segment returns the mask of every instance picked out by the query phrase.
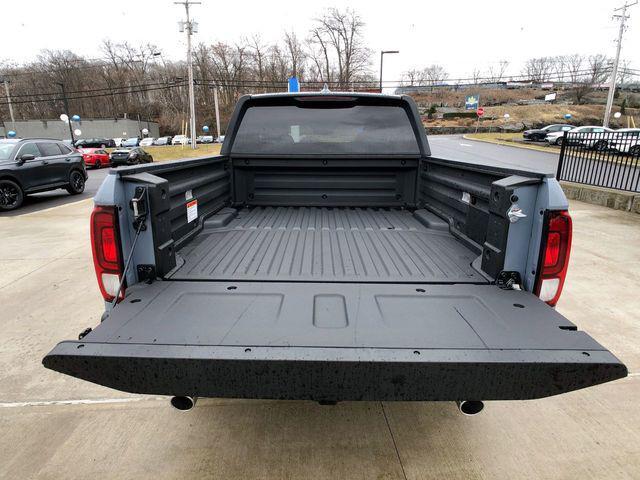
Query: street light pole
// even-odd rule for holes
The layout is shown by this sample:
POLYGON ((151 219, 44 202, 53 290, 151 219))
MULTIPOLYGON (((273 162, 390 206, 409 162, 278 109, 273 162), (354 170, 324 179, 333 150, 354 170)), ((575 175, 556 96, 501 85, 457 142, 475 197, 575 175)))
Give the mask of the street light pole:
POLYGON ((380 78, 379 83, 380 93, 382 93, 383 83, 383 60, 384 54, 396 54, 400 52, 396 50, 392 51, 386 51, 382 50, 380 54, 380 78))
POLYGON ((189 99, 190 119, 191 148, 196 150, 196 128, 195 105, 194 80, 193 75, 192 50, 191 41, 191 37, 194 31, 194 22, 191 21, 189 11, 189 5, 198 5, 202 2, 194 2, 187 0, 183 2, 174 2, 174 4, 184 5, 186 13, 186 22, 184 22, 185 29, 187 36, 187 54, 189 99))
POLYGON ((70 135, 71 137, 72 145, 75 145, 75 140, 73 131, 73 127, 71 122, 71 118, 69 114, 69 107, 64 82, 56 82, 56 84, 60 86, 62 91, 64 107, 64 112, 67 117, 67 121, 69 128, 70 135))
POLYGON ((625 28, 625 23, 628 18, 627 11, 628 7, 635 5, 639 2, 637 0, 633 3, 628 3, 613 11, 618 11, 622 10, 622 13, 613 17, 619 19, 620 22, 617 42, 616 55, 611 76, 603 124, 604 127, 608 127, 615 93, 618 68, 622 43, 622 39, 625 28))
POLYGON ((15 130, 15 121, 13 109, 8 85, 9 81, 5 78, 3 78, 1 82, 5 84, 4 85, 7 101, 9 111, 12 124, 12 130, 16 131, 15 130))

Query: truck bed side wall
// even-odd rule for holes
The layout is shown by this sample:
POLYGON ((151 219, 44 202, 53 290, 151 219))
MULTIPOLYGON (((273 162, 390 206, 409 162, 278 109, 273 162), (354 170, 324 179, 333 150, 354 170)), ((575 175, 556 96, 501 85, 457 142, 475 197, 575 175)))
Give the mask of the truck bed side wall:
MULTIPOLYGON (((117 171, 124 184, 127 201, 122 204, 121 225, 122 239, 132 239, 134 235, 133 214, 128 201, 133 198, 136 187, 145 186, 148 190, 150 215, 147 221, 147 229, 142 232, 140 240, 143 245, 151 236, 153 242, 156 274, 162 276, 176 266, 175 251, 196 234, 201 229, 205 219, 231 202, 231 171, 227 156, 213 157, 121 169, 117 171), (196 214, 194 218, 188 216, 188 204, 195 200, 198 205, 190 211, 196 214)), ((136 278, 131 278, 135 273, 135 268, 129 272, 127 279, 129 284, 135 283, 136 278)), ((123 251, 128 251, 131 243, 124 240, 123 251)), ((134 265, 140 264, 134 257, 134 265)))

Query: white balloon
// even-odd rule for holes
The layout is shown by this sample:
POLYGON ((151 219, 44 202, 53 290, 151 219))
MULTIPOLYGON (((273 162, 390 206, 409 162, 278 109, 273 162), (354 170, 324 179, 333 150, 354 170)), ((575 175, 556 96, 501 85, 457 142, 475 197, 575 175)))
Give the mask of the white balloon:
POLYGON ((64 114, 59 115, 61 116, 59 117, 62 122, 68 123, 69 119, 68 115, 64 114))
POLYGON ((74 133, 76 136, 80 136, 82 132, 81 131, 80 129, 76 129, 75 128, 74 133))
POLYGON ((615 112, 614 114, 614 118, 618 119, 619 118, 623 115, 619 112, 615 112))
POLYGON ((148 135, 149 131, 147 128, 146 128, 142 129, 143 136, 144 135, 148 135))

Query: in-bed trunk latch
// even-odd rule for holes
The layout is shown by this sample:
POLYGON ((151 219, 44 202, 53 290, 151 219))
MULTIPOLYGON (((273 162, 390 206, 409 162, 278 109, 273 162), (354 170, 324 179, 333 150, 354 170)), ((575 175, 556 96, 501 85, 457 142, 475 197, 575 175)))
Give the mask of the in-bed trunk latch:
POLYGON ((139 186, 135 188, 134 197, 130 201, 130 206, 133 211, 133 218, 134 216, 133 226, 137 231, 140 226, 140 230, 146 230, 146 226, 144 223, 148 213, 148 192, 147 187, 139 186))
POLYGON ((501 289, 510 290, 521 290, 521 277, 519 272, 515 271, 501 271, 498 275, 496 283, 501 289))

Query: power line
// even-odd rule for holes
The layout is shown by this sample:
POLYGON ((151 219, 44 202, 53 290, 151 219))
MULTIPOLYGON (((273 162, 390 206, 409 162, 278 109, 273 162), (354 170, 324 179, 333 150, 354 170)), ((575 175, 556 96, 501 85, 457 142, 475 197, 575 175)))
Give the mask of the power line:
MULTIPOLYGON (((181 83, 179 84, 172 84, 159 87, 133 90, 121 93, 124 94, 146 93, 145 92, 164 90, 186 86, 186 83, 181 83)), ((32 100, 12 101, 12 104, 23 104, 46 103, 56 102, 65 100, 62 96, 56 98, 52 98, 32 100)), ((113 96, 115 93, 103 93, 101 94, 84 95, 74 96, 68 96, 66 100, 76 100, 89 99, 113 96)), ((5 101, 6 102, 0 102, 0 106, 6 105, 9 103, 5 101)))

